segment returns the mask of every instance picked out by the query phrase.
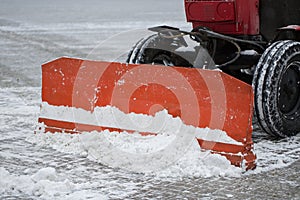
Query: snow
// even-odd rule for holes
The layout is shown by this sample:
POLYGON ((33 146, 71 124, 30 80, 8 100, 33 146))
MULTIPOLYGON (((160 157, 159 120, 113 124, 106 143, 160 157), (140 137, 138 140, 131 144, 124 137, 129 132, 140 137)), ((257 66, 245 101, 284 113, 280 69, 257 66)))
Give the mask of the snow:
POLYGON ((118 108, 109 106, 101 107, 96 107, 93 112, 87 111, 83 109, 64 106, 56 106, 50 105, 46 102, 42 102, 40 116, 42 118, 50 119, 68 122, 73 122, 81 124, 96 125, 94 126, 117 128, 124 130, 131 130, 141 132, 156 133, 174 135, 181 131, 180 135, 186 135, 190 132, 196 137, 203 140, 226 143, 238 145, 243 145, 227 135, 226 132, 219 130, 214 130, 207 128, 199 128, 185 125, 179 117, 174 118, 165 110, 156 113, 154 117, 148 115, 132 113, 126 114, 119 110, 118 108))
POLYGON ((243 50, 245 51, 241 51, 241 55, 259 55, 257 54, 259 53, 254 50, 243 50))
POLYGON ((258 158, 257 163, 257 167, 254 171, 250 171, 247 173, 251 174, 256 173, 256 174, 265 172, 270 171, 275 169, 287 167, 300 158, 300 133, 297 135, 289 138, 278 140, 279 141, 264 140, 255 144, 254 149, 256 153, 258 158))
POLYGON ((214 177, 223 176, 236 177, 241 175, 243 169, 232 166, 226 158, 217 154, 212 154, 208 151, 201 151, 200 147, 195 139, 192 142, 188 147, 184 146, 180 146, 176 151, 169 151, 170 148, 165 144, 170 143, 170 135, 146 136, 142 136, 138 134, 133 134, 104 131, 102 132, 85 132, 81 134, 44 133, 40 132, 33 136, 28 138, 30 142, 44 146, 49 146, 61 152, 75 154, 86 157, 91 160, 97 162, 116 168, 122 168, 128 171, 141 172, 161 178, 200 177, 214 177), (109 140, 109 143, 103 142, 109 140))
MULTIPOLYGON (((49 133, 38 132, 35 137, 31 142, 50 146, 59 151, 84 155, 88 158, 106 165, 113 167, 122 168, 136 172, 153 173, 159 177, 198 177, 227 176, 232 177, 241 175, 242 169, 231 166, 228 160, 219 155, 212 154, 208 151, 201 150, 194 137, 206 140, 228 143, 239 144, 234 140, 227 136, 225 132, 218 130, 212 130, 208 128, 197 128, 184 125, 182 121, 178 118, 173 118, 164 110, 157 113, 154 117, 135 113, 126 114, 114 107, 107 106, 101 108, 97 107, 93 113, 79 109, 60 106, 52 106, 45 102, 42 103, 41 116, 46 116, 56 120, 69 120, 81 123, 91 123, 92 119, 96 119, 93 125, 109 127, 116 127, 128 130, 136 130, 141 129, 145 132, 150 132, 157 133, 157 135, 142 136, 136 132, 132 134, 124 131, 123 133, 106 131, 100 132, 86 132, 78 135, 74 135, 57 133, 53 134, 49 133), (174 141, 179 142, 176 138, 179 130, 185 133, 180 135, 188 135, 190 130, 192 141, 188 140, 181 143, 174 148, 174 141), (122 119, 124 123, 120 126, 120 120, 115 119, 122 119), (88 121, 79 121, 83 119, 88 121), (167 170, 161 171, 162 168, 167 170), (138 129, 136 122, 138 122, 138 129)), ((255 151, 258 157, 258 165, 257 169, 250 173, 259 173, 287 166, 297 160, 297 154, 300 150, 299 145, 299 139, 295 136, 289 140, 286 148, 284 143, 278 148, 272 141, 265 141, 255 144, 255 151), (290 147, 292 150, 282 155, 272 153, 290 147), (271 153, 264 150, 268 149, 272 149, 271 153)))
MULTIPOLYGON (((170 151, 163 151, 173 145, 172 143, 176 138, 176 133, 180 127, 185 126, 179 118, 173 118, 164 111, 157 113, 154 117, 140 114, 131 113, 126 115, 116 108, 109 106, 95 109, 94 113, 88 112, 81 109, 70 108, 62 106, 51 106, 43 101, 41 113, 41 116, 46 116, 58 120, 69 120, 83 123, 76 116, 82 116, 79 118, 88 120, 92 118, 103 121, 105 126, 117 126, 112 119, 121 118, 132 119, 125 123, 126 130, 134 130, 137 124, 131 125, 138 120, 140 128, 146 128, 150 124, 154 127, 158 126, 153 121, 160 122, 167 119, 170 120, 162 125, 166 126, 156 130, 160 131, 151 130, 159 135, 142 136, 137 133, 131 134, 127 132, 112 132, 106 131, 100 132, 86 132, 74 135, 63 133, 47 133, 39 132, 34 136, 31 137, 27 140, 36 144, 48 146, 62 152, 80 155, 86 157, 91 160, 104 164, 111 167, 122 168, 126 170, 137 172, 147 173, 159 178, 200 177, 238 177, 244 174, 256 174, 288 166, 294 162, 299 158, 300 147, 299 142, 299 136, 293 137, 284 142, 280 143, 280 146, 271 141, 264 141, 254 144, 255 152, 258 158, 258 166, 256 170, 244 173, 242 169, 232 166, 224 157, 201 150, 195 139, 181 144, 170 151), (281 152, 285 150, 282 155, 275 152, 281 152), (93 114, 98 117, 91 117, 93 114)), ((190 130, 197 133, 194 136, 201 139, 210 140, 218 139, 218 141, 233 143, 237 142, 227 136, 225 132, 218 130, 204 129, 196 128, 189 126, 190 130), (214 135, 215 133, 215 137, 208 138, 214 135)), ((94 124, 99 126, 99 120, 94 124)))
MULTIPOLYGON (((146 153, 150 154, 166 147, 164 145, 168 144, 172 137, 170 135, 144 136, 134 134, 104 131, 102 132, 85 132, 81 134, 51 133, 44 133, 40 132, 26 139, 33 143, 43 146, 49 146, 61 152, 80 155, 88 158, 88 159, 115 167, 123 168, 127 170, 140 170, 159 178, 202 177, 239 177, 243 175, 257 174, 276 169, 286 167, 299 159, 300 147, 300 135, 285 139, 279 142, 269 141, 264 140, 255 144, 255 152, 257 155, 257 168, 252 171, 243 172, 242 169, 232 166, 227 159, 217 154, 212 154, 208 151, 202 151, 195 139, 187 149, 181 147, 180 150, 184 150, 184 154, 179 152, 180 156, 170 162, 156 163, 157 156, 151 155, 151 160, 144 159, 146 153), (157 164, 155 168, 163 166, 165 170, 148 171, 144 171, 153 163, 157 164), (128 153, 139 154, 139 156, 134 158, 124 155, 119 151, 114 152, 116 145, 120 151, 128 153), (109 139, 109 144, 102 142, 109 139), (139 158, 142 162, 133 162, 138 160, 139 158), (108 145, 108 147, 103 147, 103 145, 108 145)), ((170 153, 169 159, 175 154, 170 153)))
POLYGON ((78 190, 86 187, 85 184, 75 184, 71 182, 67 179, 60 177, 55 168, 49 167, 43 168, 39 170, 35 173, 31 175, 25 171, 22 175, 17 176, 11 173, 3 167, 0 167, 0 194, 9 193, 15 191, 15 192, 24 193, 30 196, 38 197, 41 199, 78 199, 107 199, 104 195, 96 194, 92 192, 87 190, 79 191, 78 190))

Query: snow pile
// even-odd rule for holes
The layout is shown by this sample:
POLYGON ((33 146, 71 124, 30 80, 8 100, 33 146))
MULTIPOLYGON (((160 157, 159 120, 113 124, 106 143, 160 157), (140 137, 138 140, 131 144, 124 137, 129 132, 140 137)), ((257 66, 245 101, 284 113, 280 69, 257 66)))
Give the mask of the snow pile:
MULTIPOLYGON (((158 178, 177 178, 188 177, 192 178, 203 177, 236 177, 240 176, 244 173, 242 169, 232 166, 228 160, 224 157, 217 154, 212 154, 208 151, 201 150, 196 140, 193 140, 191 144, 185 148, 181 148, 182 152, 175 152, 179 155, 169 158, 174 155, 171 151, 169 155, 162 155, 161 160, 157 157, 156 153, 167 147, 166 144, 170 144, 170 140, 174 139, 170 135, 142 136, 136 133, 134 134, 103 131, 104 132, 85 132, 81 134, 51 133, 45 133, 39 132, 26 139, 29 141, 38 145, 43 146, 51 147, 61 152, 79 155, 100 163, 113 167, 125 168, 127 170, 138 170, 143 171, 139 168, 151 169, 153 170, 144 172, 149 175, 153 175, 158 178), (110 141, 105 143, 104 141, 110 141)), ((293 137, 285 139, 272 141, 270 140, 262 140, 254 144, 254 150, 257 156, 257 168, 246 172, 245 175, 257 174, 275 169, 286 167, 298 160, 300 153, 300 134, 293 137)), ((168 152, 163 151, 163 153, 168 154, 168 152)))
POLYGON ((41 199, 70 199, 74 200, 79 199, 108 199, 101 194, 96 194, 90 191, 84 190, 85 184, 75 184, 71 182, 67 179, 61 179, 59 175, 54 168, 49 167, 40 169, 32 175, 27 174, 31 169, 24 171, 24 175, 14 175, 4 168, 0 167, 0 194, 21 193, 31 196, 39 197, 41 199))
MULTIPOLYGON (((82 109, 59 106, 52 106, 44 102, 42 105, 41 117, 64 121, 68 121, 105 127, 117 127, 126 130, 134 130, 137 132, 132 133, 124 132, 110 132, 107 130, 100 132, 86 132, 74 135, 63 133, 43 133, 44 128, 42 123, 39 131, 30 141, 40 145, 51 147, 61 152, 72 153, 87 157, 89 159, 114 168, 120 168, 136 172, 140 172, 154 175, 157 177, 201 177, 224 176, 234 177, 242 175, 243 170, 232 166, 226 158, 217 154, 212 154, 208 151, 201 150, 195 138, 199 138, 209 141, 229 143, 239 145, 240 143, 229 137, 224 131, 218 130, 212 130, 208 128, 198 128, 185 125, 180 118, 175 118, 168 114, 166 110, 158 112, 153 116, 132 113, 126 114, 114 107, 108 106, 95 108, 94 112, 89 112, 82 109), (141 136, 138 131, 156 133, 156 135, 141 136)), ((299 137, 295 136, 294 146, 289 138, 286 142, 280 141, 280 151, 277 144, 271 141, 262 141, 254 145, 258 166, 256 170, 248 173, 257 173, 287 166, 298 159, 299 149, 299 137)))
POLYGON ((60 134, 44 134, 44 127, 42 123, 39 128, 40 132, 39 136, 41 141, 35 142, 41 144, 45 143, 50 146, 60 151, 76 153, 82 155, 86 154, 88 158, 114 168, 121 168, 135 172, 152 173, 159 175, 176 177, 181 176, 200 176, 204 177, 217 176, 236 176, 242 171, 232 166, 229 161, 220 155, 211 155, 209 151, 201 151, 196 139, 197 138, 208 141, 242 145, 241 143, 228 136, 225 131, 217 130, 212 130, 208 128, 200 128, 187 125, 178 117, 175 118, 165 110, 158 112, 153 116, 142 114, 131 113, 127 114, 112 106, 101 107, 97 107, 91 112, 78 108, 62 106, 53 106, 43 101, 40 117, 55 120, 95 126, 118 128, 124 130, 136 131, 131 133, 125 131, 121 133, 117 132, 110 132, 107 130, 100 132, 87 132, 78 135, 60 134), (142 136, 140 133, 155 133, 155 135, 142 136), (168 169, 162 173, 162 169, 168 169))
POLYGON ((199 145, 195 139, 191 146, 180 159, 173 163, 165 169, 160 171, 155 172, 155 175, 159 178, 180 178, 184 177, 197 178, 205 177, 203 178, 214 177, 240 177, 243 171, 242 168, 234 167, 236 166, 231 165, 230 161, 224 157, 218 154, 213 154, 208 151, 201 150, 199 145))
POLYGON ((49 146, 61 152, 85 156, 89 159, 116 168, 120 168, 136 172, 142 172, 148 175, 153 175, 158 178, 202 177, 223 176, 235 177, 241 175, 243 169, 232 166, 226 158, 217 154, 212 154, 208 151, 202 151, 195 138, 188 146, 181 144, 175 148, 169 148, 170 140, 174 139, 172 135, 142 136, 136 133, 134 134, 104 131, 102 132, 85 132, 81 134, 51 133, 36 133, 35 136, 28 138, 28 141, 35 143, 42 146, 49 146))
POLYGON ((82 124, 105 127, 118 128, 124 130, 133 130, 139 132, 143 132, 163 134, 182 135, 187 137, 189 132, 190 134, 189 138, 192 139, 196 137, 200 139, 217 142, 228 143, 238 145, 243 145, 227 135, 223 130, 213 130, 206 128, 204 129, 185 125, 182 120, 178 117, 175 118, 165 110, 158 112, 153 116, 142 114, 131 113, 127 114, 115 107, 110 106, 100 107, 95 107, 93 112, 87 111, 83 109, 79 108, 63 106, 56 106, 50 105, 46 102, 42 102, 40 116, 42 118, 50 119, 67 122, 74 122, 82 124))

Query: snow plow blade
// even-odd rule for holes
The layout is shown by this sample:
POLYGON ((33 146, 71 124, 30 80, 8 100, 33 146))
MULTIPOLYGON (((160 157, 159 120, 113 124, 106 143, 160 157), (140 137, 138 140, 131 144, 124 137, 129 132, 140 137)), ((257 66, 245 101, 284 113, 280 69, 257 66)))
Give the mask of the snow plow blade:
POLYGON ((139 132, 143 134, 157 134, 157 132, 143 129, 139 130, 113 123, 102 122, 102 117, 91 117, 96 108, 115 107, 125 114, 134 113, 154 116, 158 111, 165 110, 174 117, 179 117, 184 124, 200 128, 208 128, 212 130, 223 130, 231 141, 224 141, 219 138, 207 137, 196 137, 201 148, 224 156, 234 165, 248 169, 254 169, 256 156, 253 152, 252 131, 253 92, 251 86, 219 71, 206 70, 193 68, 171 67, 148 65, 125 64, 111 62, 93 61, 70 58, 61 58, 42 65, 42 102, 39 122, 44 124, 44 132, 56 132, 79 133, 87 131, 100 131, 104 130, 117 131, 139 132))

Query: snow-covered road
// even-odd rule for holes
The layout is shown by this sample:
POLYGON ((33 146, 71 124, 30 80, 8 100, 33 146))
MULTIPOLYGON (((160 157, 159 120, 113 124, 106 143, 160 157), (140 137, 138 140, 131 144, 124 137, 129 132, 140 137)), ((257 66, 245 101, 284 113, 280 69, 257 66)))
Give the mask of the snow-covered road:
POLYGON ((196 147, 192 146, 182 158, 168 168, 150 174, 136 173, 122 169, 106 166, 93 159, 81 142, 91 135, 34 134, 41 103, 40 95, 41 77, 40 65, 45 62, 61 56, 107 59, 122 57, 123 52, 118 50, 129 50, 131 44, 138 40, 143 31, 138 34, 127 34, 136 29, 145 29, 150 26, 165 24, 182 27, 188 30, 190 25, 185 22, 182 0, 163 1, 155 0, 151 1, 141 0, 124 1, 120 0, 107 1, 91 0, 83 2, 78 0, 52 1, 27 0, 26 4, 19 0, 1 0, 0 12, 0 151, 0 199, 7 199, 191 199, 300 199, 300 177, 298 172, 300 168, 300 135, 286 139, 276 140, 264 134, 254 125, 254 135, 255 149, 258 159, 258 165, 255 170, 242 173, 240 169, 229 166, 225 163, 213 163, 215 157, 202 157, 196 147), (123 41, 126 35, 128 41, 123 41))

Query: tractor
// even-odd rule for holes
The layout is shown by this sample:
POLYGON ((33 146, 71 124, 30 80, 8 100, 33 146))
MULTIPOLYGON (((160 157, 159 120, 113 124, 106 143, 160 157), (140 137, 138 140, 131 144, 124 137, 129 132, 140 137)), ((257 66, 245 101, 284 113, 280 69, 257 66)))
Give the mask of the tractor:
POLYGON ((193 27, 192 31, 188 32, 173 27, 165 26, 154 27, 148 29, 158 33, 139 41, 129 53, 127 63, 142 64, 158 64, 168 66, 179 66, 191 68, 218 69, 253 86, 255 115, 260 126, 266 133, 280 137, 291 136, 300 132, 300 6, 300 0, 285 0, 281 1, 263 0, 185 0, 185 9, 187 21, 192 23, 193 27), (189 49, 188 44, 183 36, 188 36, 199 44, 189 49))
POLYGON ((39 123, 43 125, 39 129, 46 132, 76 133, 98 131, 137 133, 144 135, 158 135, 168 128, 162 119, 155 120, 159 112, 164 111, 176 122, 180 119, 189 132, 182 130, 171 130, 176 137, 167 150, 159 151, 161 157, 167 152, 173 152, 183 141, 187 147, 190 140, 196 139, 202 149, 226 157, 233 165, 254 170, 256 157, 253 151, 252 130, 252 120, 255 115, 259 125, 266 133, 279 137, 293 136, 300 132, 300 0, 184 0, 187 21, 193 24, 191 32, 164 25, 148 29, 154 33, 138 41, 133 47, 124 63, 99 61, 63 57, 42 65, 42 102, 39 123), (137 117, 146 116, 154 120, 142 127, 137 117))

